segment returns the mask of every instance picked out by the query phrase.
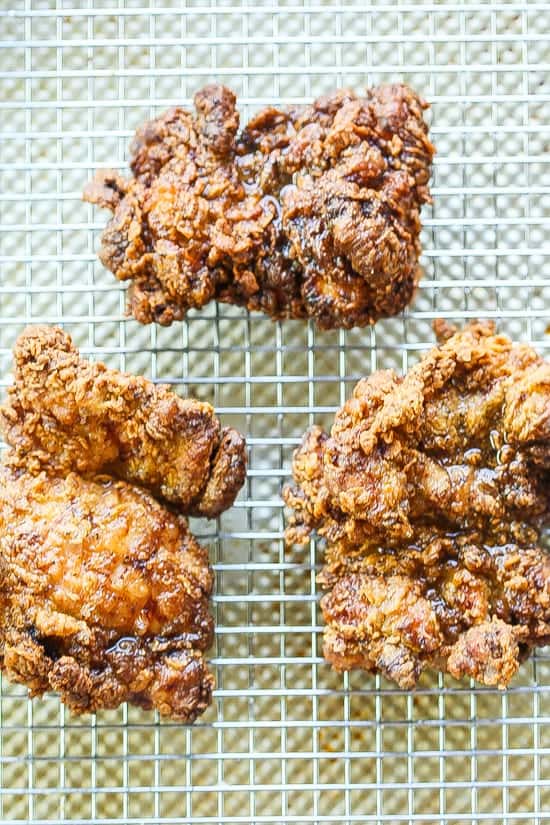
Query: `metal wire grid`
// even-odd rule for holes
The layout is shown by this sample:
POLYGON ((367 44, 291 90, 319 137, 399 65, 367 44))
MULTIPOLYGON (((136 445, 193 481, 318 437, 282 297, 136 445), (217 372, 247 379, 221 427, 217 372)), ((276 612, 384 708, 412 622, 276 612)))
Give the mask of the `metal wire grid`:
POLYGON ((0 81, 0 381, 9 383, 13 340, 26 323, 63 323, 87 355, 177 386, 178 391, 214 402, 224 420, 247 433, 251 459, 246 490, 218 523, 193 525, 211 548, 217 576, 215 666, 218 684, 212 709, 192 727, 163 723, 130 707, 84 719, 71 718, 53 697, 30 704, 20 688, 3 683, 0 701, 0 816, 3 822, 245 823, 378 822, 501 823, 550 822, 550 657, 542 651, 528 662, 505 694, 428 674, 411 694, 358 672, 337 677, 320 658, 320 621, 314 575, 322 557, 314 545, 301 552, 285 553, 282 542, 283 516, 279 493, 301 432, 314 421, 327 425, 357 378, 381 366, 405 370, 432 341, 432 318, 495 317, 503 330, 547 350, 550 298, 548 230, 550 224, 548 3, 523 2, 288 4, 257 2, 253 6, 126 2, 64 3, 1 0, 0 81), (412 308, 371 330, 323 333, 299 322, 277 324, 234 308, 211 306, 169 329, 140 326, 124 317, 124 291, 96 261, 97 236, 106 218, 79 200, 82 186, 98 166, 126 165, 128 138, 139 123, 169 105, 189 101, 196 88, 213 79, 224 80, 239 94, 244 118, 263 104, 307 100, 340 84, 358 87, 398 77, 408 81, 432 102, 432 136, 438 147, 433 189, 435 205, 424 213, 425 277, 412 308))

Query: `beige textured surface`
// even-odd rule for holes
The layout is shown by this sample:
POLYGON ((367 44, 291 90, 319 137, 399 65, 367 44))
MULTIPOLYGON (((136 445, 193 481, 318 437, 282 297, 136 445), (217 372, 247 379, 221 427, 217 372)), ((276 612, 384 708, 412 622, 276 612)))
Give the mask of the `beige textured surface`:
POLYGON ((0 818, 3 822, 94 822, 391 823, 550 822, 550 655, 543 651, 524 667, 506 694, 427 676, 411 695, 359 673, 338 677, 319 659, 320 618, 315 599, 315 548, 284 554, 279 491, 300 433, 314 420, 326 424, 357 378, 380 365, 405 369, 432 340, 431 318, 496 317, 503 330, 548 352, 550 312, 549 3, 526 2, 348 3, 222 5, 170 2, 143 4, 110 0, 76 3, 0 0, 0 335, 0 382, 10 382, 10 348, 23 325, 37 321, 63 322, 85 354, 176 385, 179 391, 214 402, 224 420, 249 434, 250 479, 235 508, 216 524, 196 524, 209 541, 217 571, 216 699, 208 714, 192 728, 158 723, 151 715, 125 708, 90 719, 70 719, 54 697, 28 704, 21 689, 4 684, 1 697, 0 818), (78 199, 95 167, 125 163, 127 142, 134 128, 153 113, 188 99, 202 83, 224 79, 243 99, 243 116, 268 102, 308 99, 341 84, 361 86, 395 78, 407 80, 432 102, 433 139, 438 148, 432 210, 425 210, 425 278, 414 304, 405 315, 367 330, 318 334, 300 322, 277 324, 234 308, 212 306, 169 329, 144 328, 124 318, 124 289, 98 264, 94 252, 106 216, 78 199))

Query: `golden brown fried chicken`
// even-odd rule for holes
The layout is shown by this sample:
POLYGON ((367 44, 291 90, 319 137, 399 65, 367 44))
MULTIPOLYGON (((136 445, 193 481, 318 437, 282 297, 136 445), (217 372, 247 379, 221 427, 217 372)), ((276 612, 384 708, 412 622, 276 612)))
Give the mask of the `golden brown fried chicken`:
POLYGON ((409 688, 427 666, 474 678, 486 684, 505 686, 530 648, 550 640, 550 559, 541 547, 540 531, 548 521, 550 506, 550 365, 527 346, 514 344, 488 324, 471 324, 457 334, 440 327, 447 340, 431 351, 401 379, 390 371, 379 371, 357 385, 351 398, 337 414, 330 436, 316 426, 307 433, 293 460, 294 485, 286 488, 283 497, 294 510, 287 533, 288 542, 304 543, 314 530, 328 541, 327 565, 319 580, 332 591, 321 600, 327 623, 324 654, 338 669, 358 667, 381 672, 409 688))
POLYGON ((33 473, 43 470, 59 475, 73 470, 87 477, 102 472, 142 486, 176 506, 184 514, 215 517, 231 505, 244 482, 246 469, 245 442, 241 435, 231 428, 222 429, 210 404, 180 398, 165 387, 154 385, 142 377, 122 373, 81 359, 69 336, 59 328, 29 327, 19 338, 14 349, 15 365, 14 385, 9 389, 6 403, 0 409, 0 427, 8 444, 14 449, 7 460, 11 466, 22 467, 33 473))
POLYGON ((62 700, 76 713, 116 707, 123 701, 158 710, 163 715, 190 722, 209 705, 214 681, 202 654, 212 642, 213 622, 207 607, 213 580, 206 553, 188 531, 186 519, 173 515, 144 491, 107 477, 86 480, 72 473, 61 479, 0 467, 0 665, 9 679, 28 685, 32 697, 53 689, 60 692, 62 700))
POLYGON ((468 676, 483 684, 505 687, 533 647, 550 643, 550 556, 538 546, 536 532, 524 528, 522 533, 499 544, 485 544, 487 539, 474 533, 417 537, 416 544, 394 551, 382 551, 371 545, 350 556, 348 547, 332 546, 327 554, 327 564, 318 579, 330 591, 320 600, 326 627, 323 647, 324 657, 338 670, 358 668, 381 673, 404 689, 413 688, 424 669, 431 668, 448 672, 456 678, 468 676))
POLYGON ((399 312, 411 299, 419 278, 420 207, 429 200, 428 186, 433 150, 423 116, 424 102, 405 85, 373 87, 363 98, 348 90, 337 91, 308 106, 262 110, 240 133, 235 95, 226 87, 211 85, 196 93, 194 115, 177 107, 139 129, 131 148, 132 180, 110 171, 100 173, 85 190, 84 199, 110 209, 114 214, 103 234, 99 258, 121 280, 131 280, 130 311, 139 322, 169 324, 214 299, 265 312, 273 318, 312 318, 323 328, 363 326, 399 312))
POLYGON ((76 713, 116 707, 125 700, 178 720, 191 721, 210 703, 213 681, 203 655, 212 642, 213 622, 207 607, 213 580, 206 553, 189 533, 186 520, 171 511, 213 517, 231 505, 245 478, 245 440, 233 429, 222 430, 209 404, 182 400, 162 386, 81 359, 69 336, 58 328, 38 327, 26 329, 15 346, 15 380, 0 411, 0 426, 11 449, 0 469, 0 666, 10 679, 26 684, 34 696, 54 688, 76 713), (159 503, 142 487, 173 505, 171 510, 159 503))
POLYGON ((447 530, 470 528, 497 530, 516 519, 538 525, 548 517, 550 502, 550 365, 526 345, 513 344, 506 336, 496 334, 491 324, 471 324, 431 351, 401 379, 391 371, 379 371, 358 383, 350 400, 337 412, 330 436, 315 426, 307 433, 293 460, 294 487, 286 489, 286 501, 295 509, 288 536, 291 541, 306 541, 313 528, 330 541, 344 540, 353 548, 367 541, 379 541, 388 546, 397 546, 414 538, 417 527, 434 525, 447 530))

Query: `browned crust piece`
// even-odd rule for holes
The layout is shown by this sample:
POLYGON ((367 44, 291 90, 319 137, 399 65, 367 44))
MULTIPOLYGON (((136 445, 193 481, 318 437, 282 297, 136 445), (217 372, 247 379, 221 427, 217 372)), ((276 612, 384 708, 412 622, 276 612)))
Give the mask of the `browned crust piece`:
POLYGON ((405 688, 413 687, 425 667, 447 671, 456 677, 469 676, 484 684, 505 687, 531 648, 550 642, 550 567, 548 554, 542 548, 540 532, 548 522, 550 499, 550 365, 526 345, 514 344, 488 324, 470 324, 461 333, 442 323, 437 328, 444 342, 429 353, 401 379, 390 371, 377 372, 357 385, 351 398, 337 414, 330 435, 317 426, 309 430, 293 459, 294 484, 285 487, 283 497, 292 510, 286 536, 289 543, 305 543, 315 532, 327 540, 326 565, 318 580, 329 592, 321 601, 326 627, 323 654, 339 671, 355 667, 384 674, 405 688))
POLYGON ((354 557, 336 546, 329 549, 326 567, 318 579, 324 587, 332 589, 320 601, 326 626, 323 649, 326 658, 337 671, 357 668, 381 673, 405 689, 414 687, 423 671, 428 668, 449 672, 455 678, 470 677, 485 685, 505 687, 533 647, 548 644, 550 640, 550 556, 536 544, 536 531, 525 531, 502 545, 487 545, 485 537, 474 534, 417 537, 415 546, 391 552, 365 548, 354 557))
POLYGON ((125 179, 113 171, 100 172, 85 189, 84 198, 114 212, 103 234, 99 257, 120 280, 131 280, 129 310, 139 322, 169 324, 184 317, 188 310, 218 300, 262 311, 274 319, 313 318, 321 328, 364 326, 397 313, 410 301, 420 276, 420 207, 430 200, 428 186, 433 153, 423 112, 427 105, 407 86, 396 84, 372 88, 362 98, 345 89, 317 99, 312 105, 261 111, 240 133, 235 94, 223 86, 209 85, 194 95, 195 113, 177 107, 139 129, 130 149, 133 178, 125 179))
POLYGON ((230 507, 244 482, 246 473, 245 440, 231 427, 222 430, 210 404, 181 398, 162 386, 156 386, 146 379, 110 369, 100 363, 91 363, 81 358, 69 335, 56 327, 29 327, 19 338, 14 349, 15 367, 14 382, 0 411, 0 427, 8 444, 13 448, 8 460, 11 466, 24 468, 34 473, 44 470, 63 475, 72 470, 88 477, 103 472, 141 486, 176 506, 184 514, 214 517, 230 507))
POLYGON ((391 371, 379 371, 357 383, 351 398, 336 415, 330 435, 313 426, 293 458, 294 484, 286 488, 284 497, 293 510, 287 535, 289 542, 305 542, 313 530, 330 541, 346 541, 352 549, 370 540, 397 547, 413 539, 418 528, 432 525, 442 530, 477 528, 491 532, 507 529, 512 520, 527 521, 536 526, 547 521, 550 503, 550 365, 526 345, 512 343, 506 336, 496 334, 491 324, 471 324, 431 351, 401 379, 391 371))
POLYGON ((25 684, 33 697, 50 690, 59 691, 62 701, 76 714, 114 707, 125 701, 189 723, 210 704, 214 680, 203 657, 213 638, 213 621, 207 605, 214 581, 206 553, 189 532, 185 519, 173 515, 143 491, 106 477, 91 482, 71 473, 65 478, 54 478, 1 467, 0 478, 0 665, 8 679, 25 684))

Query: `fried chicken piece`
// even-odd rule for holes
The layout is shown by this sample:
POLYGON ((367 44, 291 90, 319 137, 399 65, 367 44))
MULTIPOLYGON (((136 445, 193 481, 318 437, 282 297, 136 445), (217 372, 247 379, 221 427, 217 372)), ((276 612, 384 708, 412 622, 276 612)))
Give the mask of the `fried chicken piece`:
POLYGON ((336 415, 330 436, 317 426, 311 429, 293 458, 294 485, 284 489, 285 502, 294 509, 287 532, 287 542, 304 543, 314 531, 327 540, 327 565, 318 580, 332 591, 322 599, 322 609, 328 625, 324 642, 325 657, 339 670, 357 667, 384 673, 403 687, 413 687, 425 666, 445 670, 456 676, 468 675, 485 684, 505 686, 530 648, 550 641, 550 562, 540 542, 540 531, 548 521, 550 504, 550 365, 527 346, 514 344, 488 324, 471 324, 460 333, 439 327, 445 340, 402 378, 383 370, 358 383, 351 398, 336 415))
POLYGON ((420 276, 420 207, 430 200, 428 186, 433 151, 423 114, 426 104, 405 85, 390 85, 369 89, 363 98, 345 89, 320 98, 309 106, 262 110, 240 133, 235 94, 223 86, 210 85, 195 94, 195 114, 177 107, 139 129, 131 148, 132 179, 125 179, 113 171, 100 172, 84 192, 84 198, 114 212, 103 234, 99 259, 121 280, 132 280, 129 310, 139 322, 167 325, 184 317, 189 308, 200 308, 213 299, 261 311, 274 318, 313 318, 321 328, 364 326, 399 312, 410 301, 420 276))
POLYGON ((186 520, 169 512, 144 491, 107 477, 86 480, 72 473, 61 479, 0 466, 0 665, 8 679, 25 684, 33 697, 55 689, 70 709, 77 713, 117 707, 124 700, 178 720, 192 721, 210 702, 214 681, 203 656, 213 638, 213 621, 207 606, 213 579, 206 552, 189 533, 186 520))
POLYGON ((58 328, 38 327, 26 329, 15 346, 15 381, 0 412, 0 424, 11 450, 0 470, 0 666, 9 679, 27 684, 32 696, 54 689, 75 713, 116 707, 124 700, 181 721, 191 721, 209 705, 214 681, 203 657, 213 637, 213 622, 207 606, 213 582, 206 552, 188 531, 187 520, 171 511, 213 517, 230 505, 243 483, 246 469, 244 439, 233 429, 222 430, 210 405, 181 399, 165 388, 81 359, 69 336, 58 328), (141 487, 173 504, 168 510, 141 487))
POLYGON ((550 502, 550 365, 526 345, 516 344, 496 332, 491 324, 471 324, 431 351, 401 379, 391 371, 379 371, 357 384, 350 400, 337 412, 330 436, 317 427, 311 428, 294 457, 293 471, 295 486, 285 489, 286 502, 295 510, 288 532, 289 542, 306 542, 313 529, 331 542, 344 541, 352 548, 376 540, 389 547, 398 547, 414 538, 420 526, 433 526, 448 531, 463 529, 499 530, 515 520, 540 526, 548 517, 550 502))
POLYGON ((213 518, 230 506, 244 482, 246 471, 245 442, 241 435, 232 428, 222 429, 209 404, 193 400, 183 400, 163 386, 156 386, 142 377, 127 374, 81 359, 68 334, 57 328, 39 326, 28 328, 19 338, 14 349, 15 367, 14 383, 0 412, 0 427, 7 442, 13 449, 7 460, 11 467, 21 467, 35 474, 41 470, 58 475, 73 471, 87 477, 103 472, 144 487, 177 507, 181 513, 213 518))
POLYGON ((358 668, 381 673, 405 689, 413 688, 424 669, 431 668, 448 672, 455 678, 470 677, 483 684, 505 687, 534 646, 550 643, 550 556, 537 545, 537 532, 525 528, 521 536, 502 544, 485 545, 486 538, 475 534, 443 535, 428 539, 424 537, 400 552, 376 550, 374 546, 363 547, 361 552, 350 556, 348 546, 332 546, 327 555, 327 565, 319 577, 321 584, 332 589, 320 601, 327 627, 324 636, 323 656, 338 670, 358 668))

